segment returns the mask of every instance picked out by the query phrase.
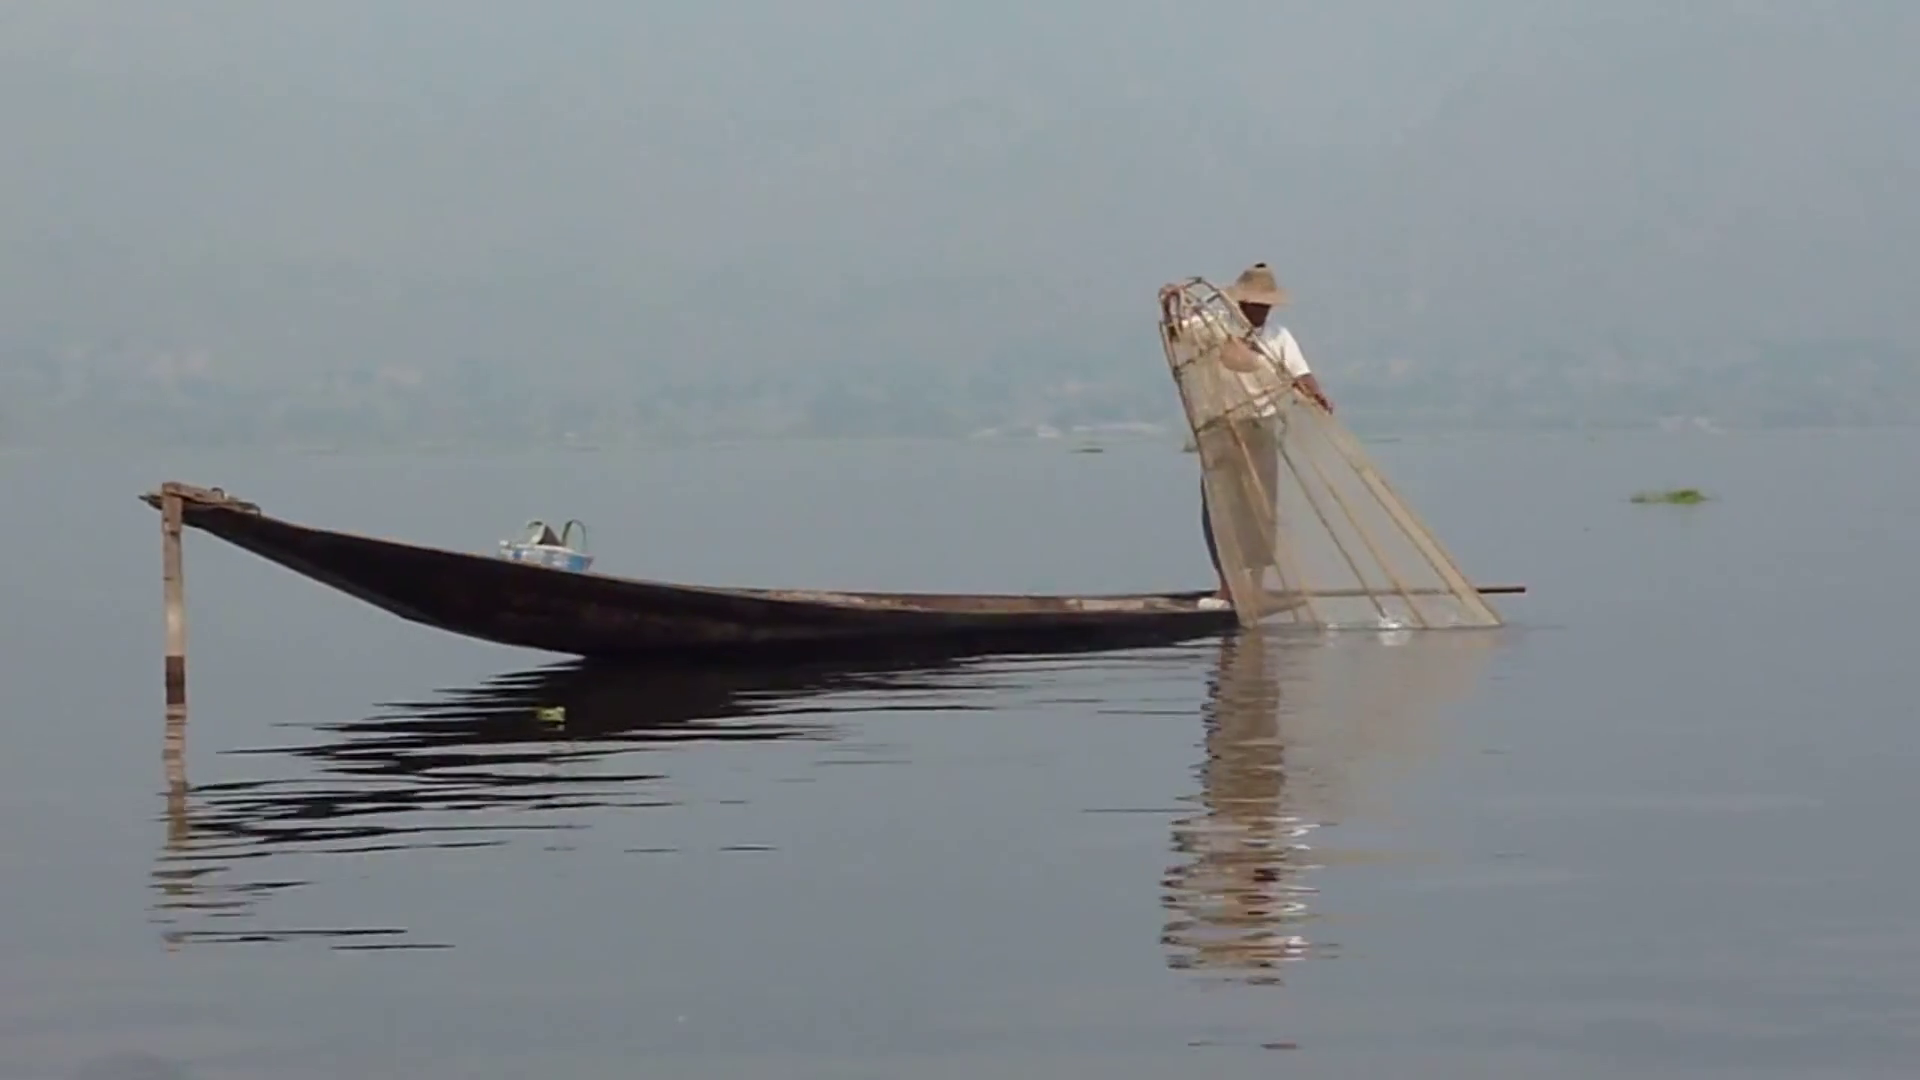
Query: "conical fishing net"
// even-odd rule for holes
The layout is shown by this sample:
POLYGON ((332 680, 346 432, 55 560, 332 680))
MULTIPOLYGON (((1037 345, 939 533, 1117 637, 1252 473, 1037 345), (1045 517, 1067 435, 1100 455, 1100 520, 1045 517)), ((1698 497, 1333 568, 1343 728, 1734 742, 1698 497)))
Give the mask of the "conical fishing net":
POLYGON ((1161 331, 1167 358, 1200 456, 1207 519, 1239 623, 1288 622, 1324 628, 1347 626, 1423 628, 1499 626, 1502 620, 1417 515, 1396 493, 1343 423, 1294 388, 1278 357, 1257 337, 1236 304, 1211 284, 1197 278, 1161 290, 1161 331), (1253 371, 1234 371, 1223 359, 1222 350, 1233 340, 1247 343, 1256 362, 1253 371))

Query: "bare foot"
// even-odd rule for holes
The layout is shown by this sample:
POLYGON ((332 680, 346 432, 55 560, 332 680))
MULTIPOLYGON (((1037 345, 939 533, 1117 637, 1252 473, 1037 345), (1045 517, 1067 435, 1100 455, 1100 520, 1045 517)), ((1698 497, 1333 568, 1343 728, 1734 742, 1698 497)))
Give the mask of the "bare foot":
POLYGON ((1222 610, 1232 606, 1230 591, 1224 583, 1213 595, 1202 598, 1199 602, 1199 607, 1204 610, 1222 610))

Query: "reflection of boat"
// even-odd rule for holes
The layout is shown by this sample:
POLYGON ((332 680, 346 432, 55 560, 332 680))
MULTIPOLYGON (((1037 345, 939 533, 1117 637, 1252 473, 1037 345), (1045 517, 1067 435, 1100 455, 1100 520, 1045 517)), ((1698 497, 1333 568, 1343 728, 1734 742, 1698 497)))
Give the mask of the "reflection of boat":
POLYGON ((473 688, 443 691, 430 700, 389 704, 378 716, 321 726, 326 737, 314 743, 265 751, 304 759, 354 787, 340 788, 311 777, 297 787, 239 784, 198 788, 232 812, 204 820, 200 826, 267 843, 370 839, 403 830, 367 822, 368 812, 527 808, 559 801, 578 804, 576 785, 604 788, 654 777, 644 774, 552 770, 547 767, 702 741, 763 741, 816 736, 822 728, 806 719, 818 697, 873 691, 902 692, 929 689, 964 669, 958 662, 938 666, 866 664, 681 666, 574 662, 500 676, 473 688))
POLYGON ((699 587, 637 580, 586 572, 558 572, 541 566, 319 529, 277 519, 218 490, 171 484, 142 498, 158 508, 167 492, 181 496, 183 522, 406 619, 468 637, 580 656, 612 657, 675 653, 902 654, 931 649, 1005 650, 1121 647, 1171 642, 1215 634, 1236 624, 1232 610, 1200 606, 1208 591, 1092 596, 914 594, 699 587))
POLYGON ((705 665, 577 661, 499 676, 475 688, 443 691, 433 700, 390 704, 385 715, 327 727, 338 739, 291 752, 360 773, 376 761, 383 772, 406 773, 422 761, 436 767, 497 759, 502 747, 521 747, 516 756, 564 752, 569 760, 662 744, 696 741, 767 740, 807 736, 812 729, 798 719, 815 711, 810 701, 824 696, 872 691, 901 692, 929 689, 965 669, 966 657, 937 661, 854 664, 817 661, 808 663, 705 665))
POLYGON ((169 727, 166 847, 154 876, 159 921, 170 924, 168 941, 325 938, 337 948, 401 947, 405 931, 396 928, 236 929, 231 919, 251 916, 260 900, 305 881, 261 872, 279 857, 498 845, 514 834, 569 827, 544 812, 648 804, 661 771, 638 764, 644 754, 694 742, 818 739, 831 731, 814 713, 856 710, 861 694, 884 691, 889 707, 914 694, 969 683, 970 661, 957 657, 932 662, 689 666, 573 662, 500 676, 476 687, 440 692, 432 700, 391 704, 371 718, 323 726, 316 742, 246 753, 295 758, 317 767, 289 777, 187 786, 177 739, 169 727), (195 915, 229 919, 223 929, 186 929, 181 922, 195 915))

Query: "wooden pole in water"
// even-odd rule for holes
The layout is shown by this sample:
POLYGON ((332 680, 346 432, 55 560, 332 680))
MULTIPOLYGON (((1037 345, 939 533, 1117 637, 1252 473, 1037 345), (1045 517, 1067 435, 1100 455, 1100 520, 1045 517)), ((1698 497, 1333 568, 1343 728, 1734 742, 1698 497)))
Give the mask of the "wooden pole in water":
POLYGON ((176 485, 170 482, 162 485, 163 576, 165 639, 164 673, 167 714, 169 721, 184 720, 186 714, 184 589, 181 544, 183 513, 182 499, 176 485))

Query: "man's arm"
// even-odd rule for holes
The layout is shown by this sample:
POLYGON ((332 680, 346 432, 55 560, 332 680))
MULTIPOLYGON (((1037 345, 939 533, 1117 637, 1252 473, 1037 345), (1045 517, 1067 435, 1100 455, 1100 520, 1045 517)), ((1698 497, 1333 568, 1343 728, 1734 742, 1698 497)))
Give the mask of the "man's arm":
POLYGON ((1329 413, 1334 411, 1333 405, 1320 387, 1316 376, 1310 372, 1295 379, 1294 386, 1329 413))
POLYGON ((1333 412, 1333 405, 1320 386, 1316 377, 1309 367, 1297 342, 1289 330, 1282 327, 1277 329, 1272 342, 1273 348, 1277 352, 1283 369, 1292 379, 1293 386, 1328 412, 1333 412))

